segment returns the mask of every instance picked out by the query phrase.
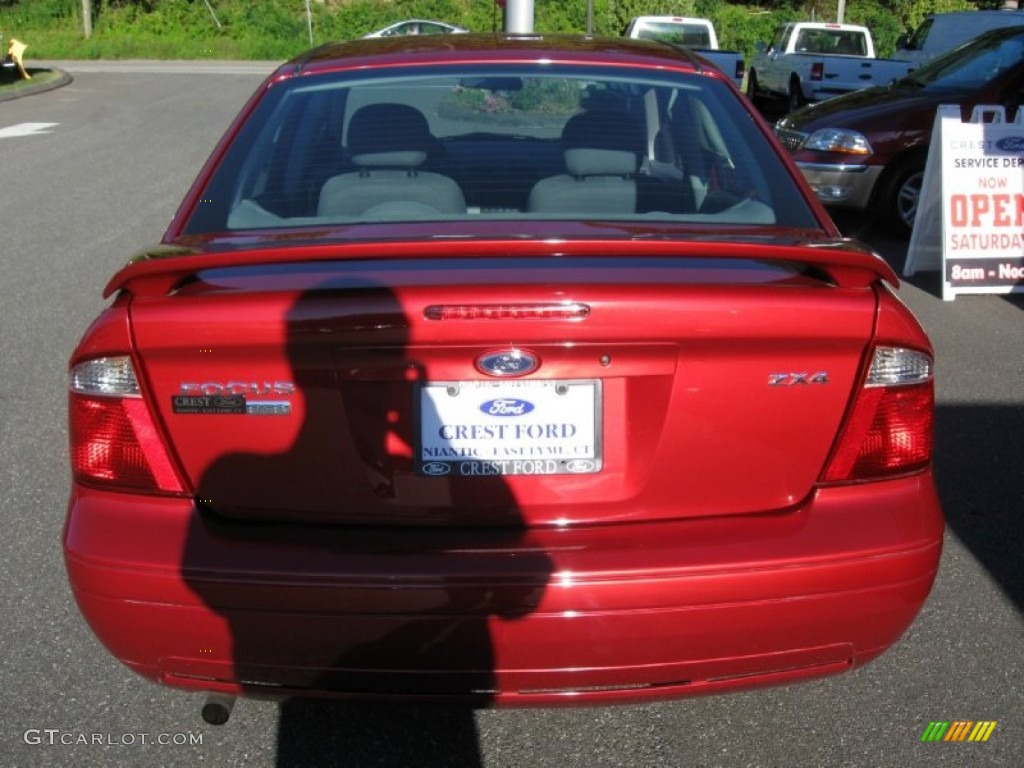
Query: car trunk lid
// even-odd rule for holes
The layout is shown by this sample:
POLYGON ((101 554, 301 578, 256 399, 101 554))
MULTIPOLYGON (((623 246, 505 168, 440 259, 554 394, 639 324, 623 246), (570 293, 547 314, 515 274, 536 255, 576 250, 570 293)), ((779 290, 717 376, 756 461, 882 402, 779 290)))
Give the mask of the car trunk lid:
POLYGON ((122 277, 120 288, 132 293, 131 319, 143 383, 182 469, 202 505, 226 517, 378 525, 558 525, 738 514, 785 509, 808 495, 822 470, 844 417, 873 329, 875 296, 869 285, 886 274, 876 258, 854 248, 836 247, 830 263, 824 248, 748 244, 726 252, 690 244, 665 254, 663 245, 637 242, 543 257, 478 245, 475 255, 421 243, 417 254, 301 260, 253 254, 206 258, 203 269, 187 269, 178 259, 122 277))

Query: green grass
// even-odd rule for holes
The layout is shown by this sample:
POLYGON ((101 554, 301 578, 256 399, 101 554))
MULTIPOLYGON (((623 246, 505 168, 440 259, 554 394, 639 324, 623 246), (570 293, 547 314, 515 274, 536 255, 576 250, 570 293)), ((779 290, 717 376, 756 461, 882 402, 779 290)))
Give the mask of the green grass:
POLYGON ((182 59, 287 60, 314 46, 332 41, 355 38, 405 17, 437 18, 470 25, 475 30, 488 31, 499 18, 492 0, 405 0, 398 6, 391 0, 327 0, 310 4, 311 19, 307 17, 303 0, 216 0, 214 16, 206 3, 195 0, 150 0, 146 2, 95 2, 91 36, 85 38, 81 13, 81 0, 23 0, 16 2, 0 1, 0 30, 5 40, 13 36, 29 44, 28 57, 51 60, 72 59, 182 59))
POLYGON ((135 59, 181 60, 192 59, 255 60, 267 59, 286 60, 309 48, 309 39, 300 35, 291 41, 270 37, 264 38, 238 37, 213 33, 209 34, 175 34, 144 30, 130 33, 96 31, 88 40, 83 37, 80 30, 59 28, 43 30, 23 30, 17 37, 30 45, 25 54, 26 67, 31 59, 66 60, 135 59))

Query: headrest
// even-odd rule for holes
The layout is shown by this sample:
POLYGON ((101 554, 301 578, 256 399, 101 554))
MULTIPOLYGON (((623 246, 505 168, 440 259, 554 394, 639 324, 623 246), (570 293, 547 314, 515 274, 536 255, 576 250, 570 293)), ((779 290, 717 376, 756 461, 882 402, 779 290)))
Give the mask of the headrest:
POLYGON ((361 166, 392 167, 414 167, 423 163, 427 158, 432 139, 426 119, 420 111, 408 105, 383 103, 364 106, 354 113, 348 127, 347 146, 353 163, 361 166))
POLYGON ((638 166, 638 153, 642 147, 642 137, 637 122, 623 112, 607 110, 592 110, 575 115, 566 123, 562 133, 562 146, 567 168, 571 175, 613 175, 624 176, 636 173, 638 166))

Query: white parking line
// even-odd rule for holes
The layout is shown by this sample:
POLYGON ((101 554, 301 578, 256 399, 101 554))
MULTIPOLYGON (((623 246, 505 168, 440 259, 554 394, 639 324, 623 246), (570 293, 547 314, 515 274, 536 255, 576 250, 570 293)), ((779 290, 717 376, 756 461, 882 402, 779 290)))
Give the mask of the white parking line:
POLYGON ((58 125, 58 123, 22 123, 4 128, 0 128, 0 138, 4 138, 51 133, 51 128, 58 125))

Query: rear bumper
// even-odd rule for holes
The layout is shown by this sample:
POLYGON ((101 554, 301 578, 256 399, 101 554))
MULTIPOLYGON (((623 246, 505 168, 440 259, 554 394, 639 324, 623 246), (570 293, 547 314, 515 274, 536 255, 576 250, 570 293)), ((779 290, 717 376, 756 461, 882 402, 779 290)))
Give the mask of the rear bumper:
POLYGON ((848 670, 877 656, 900 637, 926 600, 940 561, 943 522, 930 474, 873 484, 820 490, 796 510, 777 514, 653 524, 501 533, 415 530, 358 532, 313 526, 243 525, 205 519, 188 500, 151 498, 74 488, 63 542, 69 579, 82 614, 113 655, 146 678, 181 687, 239 693, 446 700, 517 705, 604 702, 682 696, 781 683, 848 670))

